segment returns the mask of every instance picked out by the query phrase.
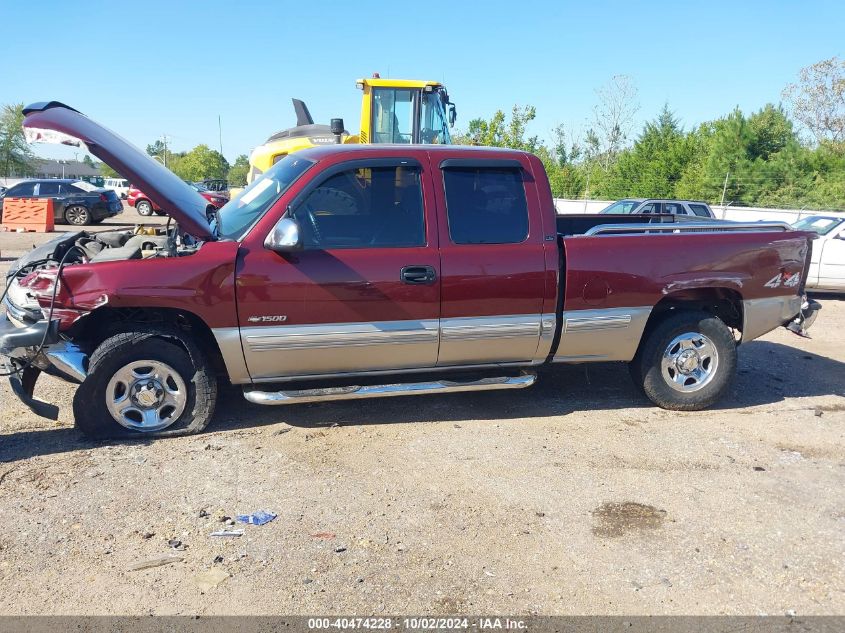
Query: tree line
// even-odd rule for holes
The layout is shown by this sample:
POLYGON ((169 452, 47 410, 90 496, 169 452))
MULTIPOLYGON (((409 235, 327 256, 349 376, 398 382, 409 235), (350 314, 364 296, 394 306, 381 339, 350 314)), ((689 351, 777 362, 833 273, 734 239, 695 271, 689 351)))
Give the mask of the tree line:
MULTIPOLYGON (((633 125, 639 108, 636 88, 629 77, 617 76, 598 91, 593 117, 584 133, 574 134, 561 124, 553 130, 550 142, 528 134, 529 123, 536 118, 536 107, 514 105, 508 117, 501 109, 488 119, 477 118, 469 122, 467 130, 454 136, 455 143, 515 148, 538 154, 546 167, 555 197, 570 198, 616 199, 626 197, 657 197, 696 199, 734 205, 829 209, 845 209, 845 61, 833 57, 802 69, 796 81, 783 89, 783 104, 764 104, 759 110, 747 114, 737 108, 723 116, 685 131, 668 104, 633 137, 633 125)), ((174 152, 159 139, 145 148, 147 152, 185 180, 196 181, 208 178, 226 178, 232 186, 244 186, 249 167, 247 155, 240 155, 231 166, 222 154, 203 143, 186 152, 174 152)), ((0 109, 0 175, 34 175, 35 157, 22 134, 22 104, 10 104, 0 109)), ((117 176, 106 164, 98 164, 103 176, 117 176)))
POLYGON ((514 105, 509 116, 498 110, 490 119, 473 119, 464 133, 456 135, 456 143, 510 147, 538 154, 547 169, 555 197, 568 198, 617 199, 627 197, 651 197, 693 199, 735 205, 845 210, 845 62, 835 57, 802 69, 796 82, 783 89, 784 104, 766 104, 748 115, 737 108, 724 116, 684 131, 668 104, 630 140, 638 107, 636 89, 630 79, 619 75, 599 91, 593 119, 581 137, 575 137, 561 125, 553 130, 551 143, 527 134, 528 124, 537 116, 535 107, 514 105))

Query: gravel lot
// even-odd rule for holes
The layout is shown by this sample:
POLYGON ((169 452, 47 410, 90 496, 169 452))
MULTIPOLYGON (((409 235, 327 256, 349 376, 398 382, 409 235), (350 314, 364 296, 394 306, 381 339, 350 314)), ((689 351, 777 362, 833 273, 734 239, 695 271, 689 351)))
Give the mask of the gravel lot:
MULTIPOLYGON (((82 439, 73 428, 70 412, 72 386, 42 377, 37 394, 63 406, 58 424, 35 417, 15 399, 4 380, 0 388, 0 584, 1 614, 491 613, 594 614, 844 614, 845 603, 845 301, 826 297, 810 341, 780 330, 741 348, 739 378, 730 396, 715 410, 681 414, 654 408, 635 391, 622 364, 559 367, 544 373, 536 388, 515 392, 464 394, 264 408, 246 403, 236 389, 225 390, 211 430, 200 436, 150 442, 99 444, 82 439), (222 518, 263 508, 279 514, 270 524, 246 527, 243 537, 210 537, 211 532, 229 527, 222 518), (162 556, 177 556, 166 565, 133 571, 133 567, 162 556)), ((0 233, 0 269, 44 236, 0 233)), ((132 223, 134 211, 111 221, 132 223)))

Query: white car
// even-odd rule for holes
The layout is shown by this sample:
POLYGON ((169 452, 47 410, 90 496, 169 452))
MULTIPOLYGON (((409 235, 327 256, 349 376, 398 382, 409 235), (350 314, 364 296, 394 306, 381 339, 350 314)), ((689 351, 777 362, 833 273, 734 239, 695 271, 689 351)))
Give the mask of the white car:
POLYGON ((129 183, 127 179, 119 178, 106 178, 103 187, 106 189, 110 189, 115 191, 121 199, 127 199, 129 188, 129 183))
POLYGON ((797 221, 792 225, 797 229, 815 232, 819 237, 813 242, 811 262, 806 286, 808 290, 813 290, 827 292, 845 293, 845 215, 814 215, 797 221))

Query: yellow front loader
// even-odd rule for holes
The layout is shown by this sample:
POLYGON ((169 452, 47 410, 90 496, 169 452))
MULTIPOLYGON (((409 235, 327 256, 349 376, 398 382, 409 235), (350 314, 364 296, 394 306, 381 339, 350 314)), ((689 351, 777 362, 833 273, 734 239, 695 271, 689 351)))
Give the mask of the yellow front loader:
POLYGON ((247 179, 248 184, 286 155, 316 145, 339 143, 451 144, 449 129, 455 124, 456 108, 450 100, 444 85, 434 81, 383 79, 375 73, 372 78, 360 79, 355 84, 362 92, 360 132, 352 136, 345 130, 342 119, 332 119, 331 125, 315 124, 304 102, 294 98, 293 103, 297 118, 297 125, 272 135, 264 144, 255 148, 250 155, 250 167, 247 179))

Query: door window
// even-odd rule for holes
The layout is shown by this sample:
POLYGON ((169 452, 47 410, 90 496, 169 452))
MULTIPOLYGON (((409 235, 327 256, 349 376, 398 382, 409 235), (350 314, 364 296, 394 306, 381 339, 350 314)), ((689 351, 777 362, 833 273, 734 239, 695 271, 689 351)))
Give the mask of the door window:
POLYGON ((700 204, 690 204, 689 206, 692 211, 694 215, 702 217, 708 217, 706 218, 712 217, 708 210, 707 206, 700 204))
POLYGON ((35 183, 28 182, 26 183, 20 183, 10 188, 7 192, 6 197, 14 198, 15 197, 29 197, 33 195, 34 187, 35 183))
POLYGON ((687 215, 686 211, 682 204, 678 203, 670 202, 664 202, 663 205, 663 213, 667 214, 680 215, 687 215))
POLYGON ((636 213, 643 214, 653 214, 660 213, 660 205, 657 203, 649 203, 642 206, 636 213))
POLYGON ((414 100, 414 91, 405 89, 374 88, 373 93, 373 106, 372 117, 373 139, 374 143, 402 143, 409 144, 413 142, 414 100))
POLYGON ((525 191, 520 170, 515 168, 446 168, 443 173, 450 238, 454 244, 506 244, 523 242, 528 236, 528 211, 525 191))
POLYGON ((45 182, 40 184, 40 186, 38 195, 43 196, 55 196, 59 194, 60 190, 60 183, 54 182, 45 182))
POLYGON ((301 228, 304 247, 308 249, 369 248, 408 247, 425 245, 425 228, 419 167, 399 166, 348 169, 331 176, 308 194, 304 201, 296 207, 294 216, 301 228))

